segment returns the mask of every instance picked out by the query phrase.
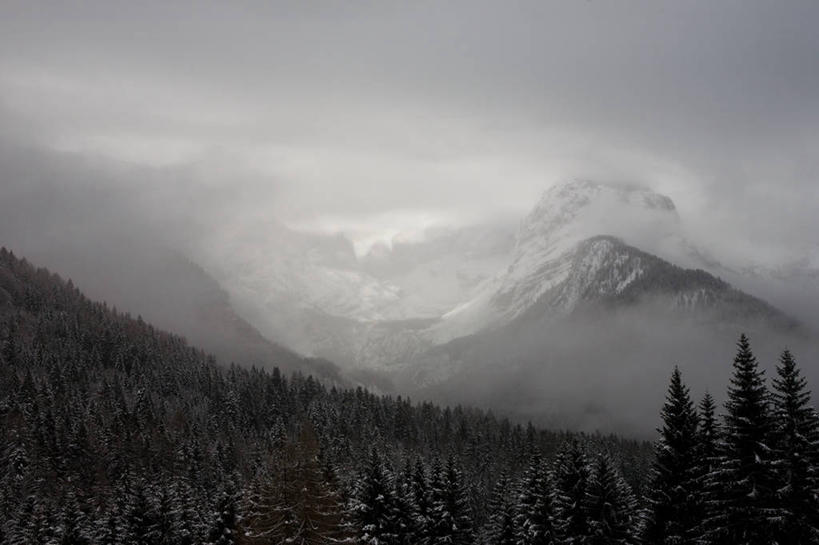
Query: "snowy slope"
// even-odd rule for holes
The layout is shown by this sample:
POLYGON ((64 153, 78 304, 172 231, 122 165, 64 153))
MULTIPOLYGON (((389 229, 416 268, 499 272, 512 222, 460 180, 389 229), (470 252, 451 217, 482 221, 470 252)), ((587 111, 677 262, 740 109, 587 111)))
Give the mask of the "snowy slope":
POLYGON ((602 302, 612 305, 630 304, 648 296, 662 295, 662 306, 675 313, 722 309, 721 319, 733 320, 739 312, 751 311, 774 318, 776 313, 701 271, 682 270, 670 263, 703 262, 685 239, 675 205, 669 198, 643 188, 602 184, 584 180, 572 180, 550 187, 521 223, 515 235, 504 225, 432 230, 419 240, 393 240, 392 246, 380 245, 358 259, 348 238, 302 233, 273 223, 239 233, 227 233, 210 248, 209 268, 230 293, 234 307, 263 333, 307 355, 326 357, 345 366, 409 374, 422 368, 425 382, 445 380, 465 364, 464 359, 428 357, 431 350, 457 340, 462 346, 470 335, 518 327, 538 327, 572 315, 576 310, 602 302))
POLYGON ((304 354, 325 356, 349 365, 379 359, 385 354, 407 355, 423 344, 416 340, 416 326, 405 327, 394 324, 416 324, 418 319, 435 319, 476 292, 507 260, 514 243, 512 231, 504 226, 488 226, 432 230, 420 241, 395 240, 391 248, 377 247, 361 260, 356 256, 351 242, 344 236, 300 232, 273 221, 234 231, 223 230, 198 252, 197 260, 225 287, 238 311, 268 336, 304 354))
MULTIPOLYGON (((439 339, 453 338, 488 327, 497 327, 522 314, 544 294, 567 280, 579 243, 598 234, 613 236, 638 247, 651 249, 672 246, 681 241, 680 222, 673 202, 667 197, 643 188, 605 185, 585 180, 573 180, 558 184, 547 190, 533 210, 522 222, 508 267, 471 300, 467 301, 444 316, 444 321, 439 329, 439 339)), ((566 299, 564 305, 568 311, 574 302, 566 299)), ((592 260, 599 256, 589 255, 592 260)))

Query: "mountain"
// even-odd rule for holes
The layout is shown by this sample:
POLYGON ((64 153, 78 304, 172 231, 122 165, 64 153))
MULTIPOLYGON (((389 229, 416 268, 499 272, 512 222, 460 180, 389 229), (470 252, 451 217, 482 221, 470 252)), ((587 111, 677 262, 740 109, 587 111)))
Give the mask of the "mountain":
POLYGON ((329 361, 305 357, 267 338, 235 311, 227 293, 212 276, 183 255, 164 246, 117 235, 102 235, 81 241, 68 237, 57 246, 27 245, 30 254, 52 267, 58 267, 72 277, 80 287, 94 297, 122 311, 149 321, 159 327, 175 330, 225 363, 235 362, 243 365, 270 368, 277 366, 289 372, 298 370, 313 373, 332 381, 343 381, 340 370, 329 361))
MULTIPOLYGON (((638 323, 653 331, 656 324, 683 328, 690 333, 709 328, 726 332, 769 330, 788 335, 799 329, 795 322, 768 304, 693 266, 713 266, 686 238, 682 220, 671 198, 641 187, 572 179, 549 188, 514 232, 505 224, 483 225, 452 229, 432 229, 413 239, 397 237, 389 244, 376 245, 364 256, 356 256, 350 241, 342 236, 301 233, 275 223, 239 233, 227 233, 212 245, 220 258, 202 263, 229 292, 234 308, 270 338, 276 338, 301 352, 334 360, 354 376, 385 389, 393 388, 428 395, 451 390, 467 374, 471 387, 463 402, 474 401, 474 389, 487 399, 501 399, 503 393, 486 388, 510 381, 495 379, 493 366, 531 371, 540 355, 561 343, 565 359, 579 369, 593 361, 582 344, 571 349, 556 335, 581 338, 581 331, 594 336, 607 326, 612 352, 627 358, 630 348, 618 346, 615 330, 625 338, 639 336, 638 323), (628 314, 632 325, 622 323, 628 314)), ((678 346, 660 331, 655 342, 646 342, 634 361, 644 361, 649 350, 658 355, 679 349, 682 359, 693 359, 699 352, 691 346, 678 346)))
POLYGON ((268 338, 275 339, 302 353, 323 357, 351 367, 373 368, 368 363, 385 358, 390 361, 426 344, 417 340, 414 331, 438 319, 454 306, 475 294, 508 259, 515 239, 507 225, 476 226, 454 229, 429 229, 420 240, 394 239, 391 246, 377 245, 361 258, 355 254, 352 243, 345 236, 299 232, 276 222, 267 222, 218 234, 192 255, 230 294, 231 304, 268 338))
MULTIPOLYGON (((600 184, 585 180, 572 180, 554 186, 546 191, 538 203, 522 222, 517 235, 515 247, 507 267, 476 296, 448 313, 444 318, 452 332, 445 336, 468 334, 486 327, 496 327, 513 319, 524 312, 547 292, 556 288, 567 279, 580 244, 591 237, 602 235, 617 237, 635 246, 656 251, 681 245, 680 219, 672 201, 667 197, 643 188, 600 184)), ((572 306, 572 301, 564 301, 564 305, 572 306)))
POLYGON ((478 409, 412 403, 402 397, 377 396, 363 389, 331 388, 304 374, 284 375, 278 370, 221 365, 182 338, 86 298, 72 283, 1 248, 0 253, 0 543, 233 543, 237 535, 249 543, 330 543, 371 531, 357 515, 365 501, 361 484, 376 471, 383 476, 383 493, 406 520, 399 527, 411 543, 420 541, 408 532, 423 520, 404 486, 411 467, 415 493, 444 510, 447 506, 435 492, 444 455, 448 474, 457 477, 458 503, 474 506, 461 518, 482 536, 493 507, 491 491, 502 474, 516 481, 522 477, 533 451, 551 464, 559 448, 574 438, 591 457, 605 451, 618 454, 617 468, 639 492, 643 487, 652 449, 648 443, 614 437, 591 436, 526 427, 478 409))
POLYGON ((513 226, 499 222, 482 225, 475 225, 458 228, 439 227, 426 229, 418 241, 396 236, 390 246, 380 242, 361 258, 362 268, 374 277, 398 286, 407 297, 417 299, 415 318, 437 318, 476 294, 486 282, 505 266, 514 247, 515 235, 513 226))

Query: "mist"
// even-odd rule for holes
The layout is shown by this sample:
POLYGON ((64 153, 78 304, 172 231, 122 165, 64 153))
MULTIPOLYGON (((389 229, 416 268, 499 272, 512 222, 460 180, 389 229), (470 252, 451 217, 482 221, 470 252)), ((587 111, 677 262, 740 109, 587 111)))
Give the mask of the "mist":
MULTIPOLYGON (((455 305, 460 271, 437 264, 401 285, 393 280, 429 256, 425 243, 445 254, 435 234, 489 231, 504 245, 512 247, 514 227, 550 185, 572 178, 648 187, 674 200, 682 232, 701 260, 696 264, 775 306, 813 332, 819 327, 819 179, 819 125, 818 6, 812 2, 661 3, 423 2, 402 5, 303 3, 51 3, 5 2, 0 9, 0 245, 73 280, 86 294, 188 337, 228 362, 299 365, 300 355, 332 358, 351 379, 380 389, 484 406, 550 424, 586 429, 652 430, 671 367, 678 363, 698 396, 708 387, 718 398, 726 382, 738 327, 715 330, 690 321, 673 321, 647 306, 589 316, 523 334, 508 353, 492 352, 489 340, 460 356, 463 384, 421 388, 385 371, 359 365, 348 338, 374 326, 372 316, 330 313, 328 301, 350 285, 360 288, 342 299, 351 309, 377 291, 372 313, 380 320, 435 319, 446 312, 425 300, 433 295, 455 305), (298 267, 325 268, 331 252, 334 269, 312 278, 296 267, 264 277, 262 267, 306 256, 298 267), (377 252, 407 251, 383 279, 377 252), (392 315, 390 304, 413 298, 419 316, 392 315), (407 290, 437 278, 441 283, 412 295, 407 290), (330 278, 339 284, 307 293, 303 291, 330 278), (281 290, 263 301, 257 286, 281 290), (234 322, 242 333, 218 333, 234 322)), ((790 345, 814 381, 819 379, 813 336, 783 336, 758 327, 751 339, 769 369, 780 349, 790 345)), ((469 285, 489 281, 497 255, 491 254, 469 285)))
POLYGON ((459 371, 444 383, 419 390, 417 394, 440 402, 481 403, 505 414, 546 427, 594 432, 617 432, 649 439, 653 437, 673 366, 678 365, 696 403, 708 391, 721 409, 725 400, 738 338, 742 332, 749 336, 755 354, 770 380, 783 350, 791 349, 811 383, 819 374, 819 346, 813 333, 786 329, 778 330, 763 322, 728 325, 709 316, 679 316, 669 313, 667 306, 647 300, 631 306, 614 310, 599 307, 578 312, 567 319, 542 321, 514 331, 498 331, 451 344, 432 352, 425 363, 429 367, 457 361, 459 371))

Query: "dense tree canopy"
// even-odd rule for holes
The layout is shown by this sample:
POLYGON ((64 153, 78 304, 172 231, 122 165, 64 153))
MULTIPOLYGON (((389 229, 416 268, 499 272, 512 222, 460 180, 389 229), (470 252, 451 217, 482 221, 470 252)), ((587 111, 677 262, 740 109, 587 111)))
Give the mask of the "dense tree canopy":
POLYGON ((4 250, 0 250, 0 544, 165 544, 369 543, 373 545, 695 543, 726 544, 819 544, 819 418, 811 405, 807 384, 789 351, 783 354, 770 392, 746 336, 740 339, 723 419, 709 395, 695 408, 679 369, 673 371, 656 446, 616 437, 541 430, 508 421, 481 410, 433 405, 327 384, 299 373, 285 378, 278 370, 223 366, 182 339, 83 296, 72 284, 4 250))

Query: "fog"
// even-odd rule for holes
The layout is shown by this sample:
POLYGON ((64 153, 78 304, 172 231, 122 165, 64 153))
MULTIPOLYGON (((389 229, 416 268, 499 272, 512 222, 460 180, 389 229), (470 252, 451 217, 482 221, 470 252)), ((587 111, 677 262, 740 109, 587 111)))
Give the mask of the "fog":
MULTIPOLYGON (((550 185, 569 177, 647 186, 674 199, 687 238, 724 278, 815 328, 819 323, 819 153, 819 34, 815 30, 819 7, 815 2, 557 2, 269 3, 175 2, 13 2, 0 4, 0 244, 73 280, 86 292, 197 340, 209 336, 169 293, 230 308, 231 300, 211 262, 224 261, 226 239, 253 254, 253 241, 277 225, 320 234, 343 233, 361 258, 377 243, 420 239, 439 228, 515 223, 550 185)), ((652 320, 634 318, 617 339, 666 338, 668 347, 703 346, 689 358, 728 361, 736 331, 702 342, 698 333, 654 327, 652 320)), ((476 383, 465 399, 540 418, 543 407, 526 407, 510 377, 507 396, 476 383)), ((669 354, 655 354, 630 341, 620 355, 639 369, 656 369, 647 405, 660 403, 655 383, 669 374, 669 354)), ((620 406, 622 422, 603 422, 608 427, 633 425, 645 409, 613 394, 606 406, 620 406)), ((586 343, 562 334, 550 357, 567 360, 586 343)), ((692 381, 699 391, 708 383, 709 371, 692 363, 692 381)), ((549 406, 567 405, 570 397, 601 397, 601 390, 572 391, 549 406)), ((641 384, 609 382, 610 390, 641 396, 641 384)), ((768 363, 779 348, 777 342, 760 339, 768 363)), ((510 362, 523 385, 531 363, 510 362)), ((548 373, 552 385, 581 379, 548 373)), ((572 423, 589 429, 598 425, 591 420, 572 423)), ((723 367, 711 378, 724 385, 723 367)), ((802 362, 815 356, 807 347, 802 362)))
POLYGON ((444 383, 419 392, 434 399, 471 403, 478 400, 500 412, 551 427, 594 431, 615 431, 649 439, 653 436, 673 366, 678 365, 696 403, 708 391, 720 406, 725 400, 738 338, 742 332, 749 336, 755 354, 768 378, 776 376, 775 367, 783 349, 791 349, 808 378, 819 376, 819 345, 814 334, 796 330, 770 328, 770 324, 748 319, 734 324, 707 316, 670 315, 666 306, 649 299, 621 309, 594 308, 575 314, 568 321, 540 320, 512 330, 504 330, 459 341, 434 352, 425 363, 430 366, 462 361, 461 371, 444 383))

